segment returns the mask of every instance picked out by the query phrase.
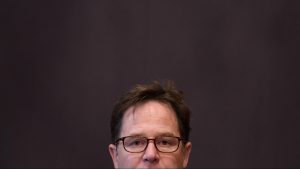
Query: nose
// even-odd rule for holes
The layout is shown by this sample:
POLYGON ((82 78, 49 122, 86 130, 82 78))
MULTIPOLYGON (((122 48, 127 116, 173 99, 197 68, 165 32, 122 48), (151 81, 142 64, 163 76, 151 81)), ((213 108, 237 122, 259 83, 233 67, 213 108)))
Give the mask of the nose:
POLYGON ((159 156, 158 151, 155 146, 153 140, 149 140, 148 146, 147 147, 143 155, 143 161, 148 163, 152 163, 153 164, 158 162, 159 160, 159 156))

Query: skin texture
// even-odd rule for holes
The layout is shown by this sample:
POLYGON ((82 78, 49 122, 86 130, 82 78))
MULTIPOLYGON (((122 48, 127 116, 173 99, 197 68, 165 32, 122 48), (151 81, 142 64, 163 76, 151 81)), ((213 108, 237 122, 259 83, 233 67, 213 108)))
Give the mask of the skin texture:
MULTIPOLYGON (((179 131, 176 115, 171 106, 167 104, 161 102, 155 101, 149 101, 131 107, 126 111, 123 118, 121 130, 120 137, 131 136, 135 135, 144 136, 148 138, 154 138, 158 136, 165 135, 180 136, 179 131)), ((138 153, 130 153, 124 150, 122 142, 120 142, 117 146, 113 144, 109 144, 109 151, 113 161, 115 168, 186 168, 188 162, 189 156, 191 149, 191 142, 184 144, 181 142, 178 150, 172 153, 163 153, 158 151, 153 142, 154 141, 150 141, 148 147, 144 152, 138 153)))

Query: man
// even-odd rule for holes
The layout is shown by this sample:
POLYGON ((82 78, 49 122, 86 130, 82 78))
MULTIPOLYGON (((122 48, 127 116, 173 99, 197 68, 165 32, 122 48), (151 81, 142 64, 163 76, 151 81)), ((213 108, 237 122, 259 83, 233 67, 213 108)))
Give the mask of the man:
POLYGON ((109 151, 113 161, 115 168, 186 168, 191 150, 192 145, 189 140, 190 124, 189 126, 190 117, 190 113, 189 109, 185 103, 181 92, 177 90, 171 82, 162 85, 157 82, 144 85, 137 85, 129 91, 118 101, 113 110, 111 121, 111 126, 112 144, 109 145, 109 151))

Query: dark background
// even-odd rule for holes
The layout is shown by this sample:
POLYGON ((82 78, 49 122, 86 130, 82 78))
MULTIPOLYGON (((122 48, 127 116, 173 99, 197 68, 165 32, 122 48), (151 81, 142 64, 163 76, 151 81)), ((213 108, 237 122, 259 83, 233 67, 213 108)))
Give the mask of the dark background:
POLYGON ((109 123, 112 107, 119 96, 126 90, 135 84, 167 79, 173 80, 184 93, 192 111, 192 138, 193 146, 189 168, 233 167, 270 167, 300 167, 299 104, 299 85, 300 1, 271 1, 4 1, 0 1, 1 37, 0 63, 1 87, 1 122, 0 161, 1 167, 78 168, 104 168, 113 167, 107 148, 110 142, 109 123))

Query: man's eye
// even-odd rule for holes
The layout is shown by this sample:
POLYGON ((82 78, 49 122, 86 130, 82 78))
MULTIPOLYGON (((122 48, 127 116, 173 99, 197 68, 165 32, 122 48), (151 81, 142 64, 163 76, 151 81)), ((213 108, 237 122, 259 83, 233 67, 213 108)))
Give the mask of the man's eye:
POLYGON ((131 146, 139 146, 144 144, 143 140, 132 140, 131 143, 130 141, 128 145, 131 146))
POLYGON ((172 143, 168 140, 161 140, 157 143, 160 145, 170 145, 172 143))
POLYGON ((141 143, 141 141, 137 140, 132 143, 135 145, 140 145, 141 143))
POLYGON ((170 142, 166 140, 164 140, 160 142, 162 143, 160 144, 166 145, 170 144, 170 142))

